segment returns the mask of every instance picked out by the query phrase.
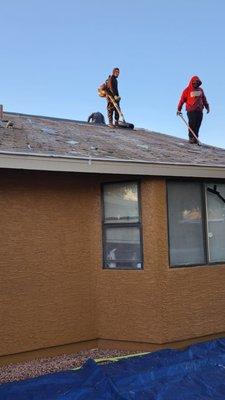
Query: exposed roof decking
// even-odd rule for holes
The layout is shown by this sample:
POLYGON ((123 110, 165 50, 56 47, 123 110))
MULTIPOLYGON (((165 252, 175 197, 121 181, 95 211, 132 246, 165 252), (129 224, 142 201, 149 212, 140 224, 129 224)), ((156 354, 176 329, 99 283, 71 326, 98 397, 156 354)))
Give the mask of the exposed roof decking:
MULTIPOLYGON (((0 150, 1 158, 7 155, 23 154, 25 158, 30 156, 33 158, 39 156, 61 158, 70 160, 83 159, 91 159, 93 166, 93 162, 101 159, 110 162, 121 160, 127 162, 156 165, 186 166, 193 167, 217 167, 225 170, 225 150, 210 146, 199 146, 189 144, 187 140, 182 139, 141 129, 130 130, 110 128, 106 126, 93 125, 75 121, 44 117, 17 114, 9 113, 5 113, 3 118, 8 119, 14 123, 14 128, 4 128, 4 122, 0 128, 0 150)), ((99 172, 94 170, 88 172, 99 172)))

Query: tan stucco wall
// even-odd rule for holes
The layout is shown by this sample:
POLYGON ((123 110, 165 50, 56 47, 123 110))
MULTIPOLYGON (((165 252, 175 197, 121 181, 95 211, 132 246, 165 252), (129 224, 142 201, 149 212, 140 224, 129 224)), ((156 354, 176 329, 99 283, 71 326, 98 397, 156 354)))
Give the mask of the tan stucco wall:
POLYGON ((0 330, 0 354, 8 354, 79 341, 91 339, 96 336, 94 309, 95 305, 91 293, 93 282, 93 268, 91 260, 90 244, 92 237, 91 226, 96 224, 96 215, 90 205, 90 200, 92 196, 92 180, 90 176, 84 178, 66 174, 58 174, 19 172, 7 172, 1 171, 0 178, 0 271, 1 275, 0 310, 1 319, 0 330))
POLYGON ((145 178, 141 185, 144 257, 144 271, 126 271, 98 270, 98 277, 99 293, 98 298, 99 336, 105 339, 124 340, 157 343, 169 343, 186 339, 195 338, 216 333, 225 332, 225 266, 219 265, 183 268, 169 268, 168 254, 166 184, 164 179, 145 178))
POLYGON ((0 347, 0 355, 10 354, 95 339, 158 343, 172 342, 225 331, 225 267, 221 266, 170 269, 168 265, 166 192, 165 179, 155 178, 143 178, 141 184, 141 193, 144 251, 144 270, 119 271, 102 269, 101 216, 100 181, 124 180, 125 177, 109 177, 97 175, 81 175, 57 173, 5 171, 0 170, 0 261, 1 287, 0 300, 1 304, 0 347))
POLYGON ((165 266, 165 259, 167 259, 167 249, 165 245, 166 236, 165 215, 164 182, 161 180, 143 180, 141 186, 141 196, 143 231, 144 270, 117 271, 113 270, 104 270, 98 269, 98 318, 99 334, 101 338, 136 341, 145 341, 156 342, 160 340, 162 334, 163 322, 163 310, 162 282, 165 266))

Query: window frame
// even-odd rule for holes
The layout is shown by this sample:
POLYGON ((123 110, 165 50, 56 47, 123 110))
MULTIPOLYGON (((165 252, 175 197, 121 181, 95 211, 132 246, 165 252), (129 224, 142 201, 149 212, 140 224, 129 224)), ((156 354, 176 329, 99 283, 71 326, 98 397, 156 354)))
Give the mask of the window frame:
POLYGON ((195 178, 181 178, 171 177, 166 179, 166 192, 167 214, 167 230, 168 248, 168 252, 169 268, 173 269, 180 268, 209 267, 214 265, 218 265, 222 267, 225 266, 225 259, 222 261, 213 261, 213 262, 209 260, 209 250, 208 231, 207 208, 207 184, 213 183, 217 182, 225 185, 225 180, 220 179, 216 178, 215 179, 209 178, 210 179, 204 178, 199 179, 195 178), (185 265, 186 264, 174 265, 171 264, 170 249, 170 245, 169 222, 169 212, 168 189, 168 182, 196 182, 200 184, 201 191, 202 211, 202 217, 203 237, 203 241, 204 251, 206 263, 196 263, 185 265))
MULTIPOLYGON (((105 270, 111 270, 115 271, 119 270, 140 271, 144 270, 144 263, 143 240, 142 221, 141 198, 141 181, 137 179, 133 180, 126 180, 101 182, 101 202, 102 224, 102 268, 105 270), (136 261, 141 263, 141 268, 127 266, 111 268, 106 265, 108 262, 105 257, 106 253, 106 232, 107 228, 131 228, 133 227, 138 228, 140 237, 140 261, 136 261), (112 185, 115 184, 137 184, 138 212, 138 218, 139 216, 138 222, 115 222, 117 223, 109 222, 105 222, 105 215, 104 192, 104 188, 108 185, 112 185)), ((130 260, 126 262, 131 262, 130 260)))

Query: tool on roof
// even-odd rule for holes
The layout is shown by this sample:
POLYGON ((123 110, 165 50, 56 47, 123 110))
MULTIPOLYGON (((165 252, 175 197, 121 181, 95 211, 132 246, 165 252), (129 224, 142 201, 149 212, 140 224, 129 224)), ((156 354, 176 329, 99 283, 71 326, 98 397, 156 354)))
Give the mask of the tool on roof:
POLYGON ((183 116, 183 115, 180 111, 178 114, 184 122, 188 128, 190 132, 191 132, 195 139, 197 144, 200 146, 201 146, 201 142, 199 140, 197 136, 193 130, 189 125, 183 116))
POLYGON ((108 99, 113 105, 117 111, 119 115, 120 119, 118 122, 118 127, 121 128, 130 129, 134 129, 134 124, 126 122, 123 114, 120 108, 112 95, 109 94, 107 90, 106 83, 103 83, 98 89, 98 93, 100 97, 104 97, 108 99))
POLYGON ((106 96, 110 101, 113 105, 117 111, 121 120, 118 121, 118 126, 122 128, 129 129, 134 129, 134 124, 126 122, 123 114, 120 108, 117 103, 114 99, 110 94, 106 94, 106 96))

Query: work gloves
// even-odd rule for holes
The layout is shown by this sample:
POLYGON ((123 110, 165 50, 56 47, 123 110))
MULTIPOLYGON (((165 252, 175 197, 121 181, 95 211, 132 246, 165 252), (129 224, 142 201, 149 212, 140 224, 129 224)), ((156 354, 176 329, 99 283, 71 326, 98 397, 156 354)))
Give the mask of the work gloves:
MULTIPOLYGON (((177 109, 176 115, 178 116, 182 115, 182 112, 178 110, 177 109)), ((206 109, 208 114, 210 112, 210 108, 209 107, 206 109)))
POLYGON ((116 102, 118 102, 122 99, 121 98, 120 96, 116 96, 115 94, 114 98, 116 102))

